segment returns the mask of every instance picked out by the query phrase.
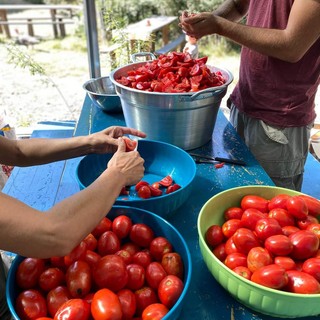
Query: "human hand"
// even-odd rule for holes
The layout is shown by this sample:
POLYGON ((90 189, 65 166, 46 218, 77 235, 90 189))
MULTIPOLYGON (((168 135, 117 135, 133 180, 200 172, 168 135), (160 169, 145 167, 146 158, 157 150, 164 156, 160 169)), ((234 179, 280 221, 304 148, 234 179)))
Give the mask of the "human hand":
POLYGON ((118 140, 118 150, 113 156, 108 163, 108 169, 114 168, 119 171, 124 175, 126 181, 125 185, 127 186, 136 184, 143 178, 144 174, 144 160, 137 151, 126 152, 126 144, 123 138, 120 137, 118 140))
POLYGON ((180 21, 179 25, 186 34, 197 39, 197 40, 206 35, 217 33, 218 28, 217 27, 216 18, 212 12, 204 12, 196 14, 194 13, 190 14, 187 12, 185 10, 179 18, 179 22, 180 21))
POLYGON ((89 138, 93 147, 93 153, 113 153, 118 149, 119 139, 117 138, 127 135, 131 135, 143 138, 145 138, 146 134, 136 129, 126 127, 116 126, 111 126, 99 132, 90 135, 89 138))

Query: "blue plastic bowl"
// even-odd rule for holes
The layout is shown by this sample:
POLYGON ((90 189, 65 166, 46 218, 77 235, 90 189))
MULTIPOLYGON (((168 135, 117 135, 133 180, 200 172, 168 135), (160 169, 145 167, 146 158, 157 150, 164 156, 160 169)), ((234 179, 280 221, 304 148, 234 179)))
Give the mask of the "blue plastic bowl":
MULTIPOLYGON (((186 243, 182 236, 176 228, 164 219, 153 213, 142 209, 123 206, 113 206, 107 216, 112 220, 118 216, 124 214, 131 218, 134 223, 144 223, 152 228, 156 236, 164 236, 172 243, 174 251, 180 254, 184 264, 184 288, 176 304, 172 307, 167 315, 162 320, 174 320, 178 319, 183 307, 183 302, 191 281, 192 265, 190 252, 186 243)), ((18 267, 24 258, 24 257, 18 255, 13 262, 8 274, 6 289, 7 302, 10 310, 15 320, 20 320, 15 311, 14 302, 19 293, 15 283, 15 275, 18 267)))
MULTIPOLYGON (((169 194, 164 194, 158 197, 152 197, 148 199, 141 199, 134 190, 134 186, 131 186, 129 196, 119 196, 115 204, 136 207, 151 211, 163 217, 167 218, 188 199, 192 191, 192 187, 196 172, 196 165, 193 159, 187 152, 176 146, 163 142, 151 140, 139 140, 138 145, 138 150, 141 156, 145 161, 145 175, 143 179, 151 184, 162 179, 167 175, 171 175, 175 183, 180 185, 181 189, 169 194)), ((89 185, 105 170, 106 166, 112 155, 108 154, 103 155, 99 154, 91 154, 84 157, 79 163, 76 170, 76 175, 80 188, 83 189, 89 185)))

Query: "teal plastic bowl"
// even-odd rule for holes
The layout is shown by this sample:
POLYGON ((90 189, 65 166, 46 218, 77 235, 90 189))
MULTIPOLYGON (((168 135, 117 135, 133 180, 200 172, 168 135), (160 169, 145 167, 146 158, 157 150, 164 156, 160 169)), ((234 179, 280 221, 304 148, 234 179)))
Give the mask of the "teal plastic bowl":
MULTIPOLYGON (((194 180, 196 173, 196 165, 193 159, 187 152, 176 146, 163 142, 151 140, 139 140, 138 145, 138 150, 141 156, 145 161, 145 173, 143 180, 151 184, 162 179, 167 175, 171 175, 175 183, 180 185, 181 189, 169 194, 164 194, 161 196, 144 199, 140 198, 135 191, 133 186, 130 187, 130 192, 129 196, 119 196, 114 204, 136 207, 151 211, 165 218, 167 218, 187 200, 191 194, 194 180)), ((91 154, 84 157, 79 163, 76 169, 76 177, 81 189, 85 188, 91 184, 105 169, 112 155, 108 154, 91 154)))
POLYGON ((224 212, 228 207, 235 206, 239 206, 242 197, 249 194, 258 195, 270 199, 275 196, 280 194, 297 195, 301 193, 292 190, 270 186, 244 186, 230 189, 217 194, 208 200, 201 209, 198 218, 197 224, 201 254, 210 272, 221 286, 231 294, 234 298, 247 307, 255 311, 278 318, 294 318, 320 315, 320 294, 297 294, 271 289, 252 282, 236 274, 223 264, 211 251, 205 241, 205 233, 208 227, 213 224, 217 224, 221 225, 224 221, 224 212))
MULTIPOLYGON (((122 206, 113 206, 109 213, 106 216, 112 220, 119 215, 126 215, 131 218, 134 223, 144 223, 152 228, 156 236, 164 236, 172 243, 174 251, 180 254, 184 264, 184 288, 178 300, 165 317, 163 317, 163 320, 174 320, 178 319, 182 309, 186 294, 190 285, 192 272, 192 263, 189 249, 184 239, 178 230, 174 226, 164 219, 153 213, 152 212, 137 208, 122 206)), ((18 267, 24 258, 24 257, 18 255, 14 260, 8 274, 6 289, 7 302, 12 315, 15 320, 20 320, 20 319, 15 311, 14 302, 19 293, 19 292, 15 284, 15 275, 18 267)))

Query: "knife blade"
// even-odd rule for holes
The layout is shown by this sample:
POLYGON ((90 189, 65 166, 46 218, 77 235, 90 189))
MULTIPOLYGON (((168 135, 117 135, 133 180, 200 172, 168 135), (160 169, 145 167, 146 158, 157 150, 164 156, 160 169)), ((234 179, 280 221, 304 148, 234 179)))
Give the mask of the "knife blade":
POLYGON ((191 151, 190 155, 195 158, 196 161, 198 161, 198 163, 212 163, 212 161, 215 161, 228 163, 232 164, 245 166, 246 164, 244 161, 236 159, 224 158, 220 157, 216 157, 204 155, 193 153, 191 151))

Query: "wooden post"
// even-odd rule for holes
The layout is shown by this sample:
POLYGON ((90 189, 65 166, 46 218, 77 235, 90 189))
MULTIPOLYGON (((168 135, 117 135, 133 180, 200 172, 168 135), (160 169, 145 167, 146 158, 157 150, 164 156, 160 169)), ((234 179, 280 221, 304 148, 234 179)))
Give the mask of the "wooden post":
POLYGON ((27 19, 28 25, 28 32, 29 36, 34 36, 34 31, 32 21, 32 19, 27 19))
POLYGON ((63 18, 58 18, 60 32, 60 36, 63 38, 66 36, 65 25, 63 22, 63 18))
MULTIPOLYGON (((9 38, 10 40, 11 36, 9 26, 8 24, 3 24, 5 25, 2 25, 1 31, 2 29, 3 28, 6 34, 7 38, 9 38)), ((0 21, 1 21, 7 22, 8 20, 7 19, 7 15, 6 10, 0 10, 0 21)))
POLYGON ((53 23, 53 29, 54 37, 57 38, 58 38, 58 31, 56 23, 55 25, 56 19, 56 9, 50 9, 51 18, 53 23))

